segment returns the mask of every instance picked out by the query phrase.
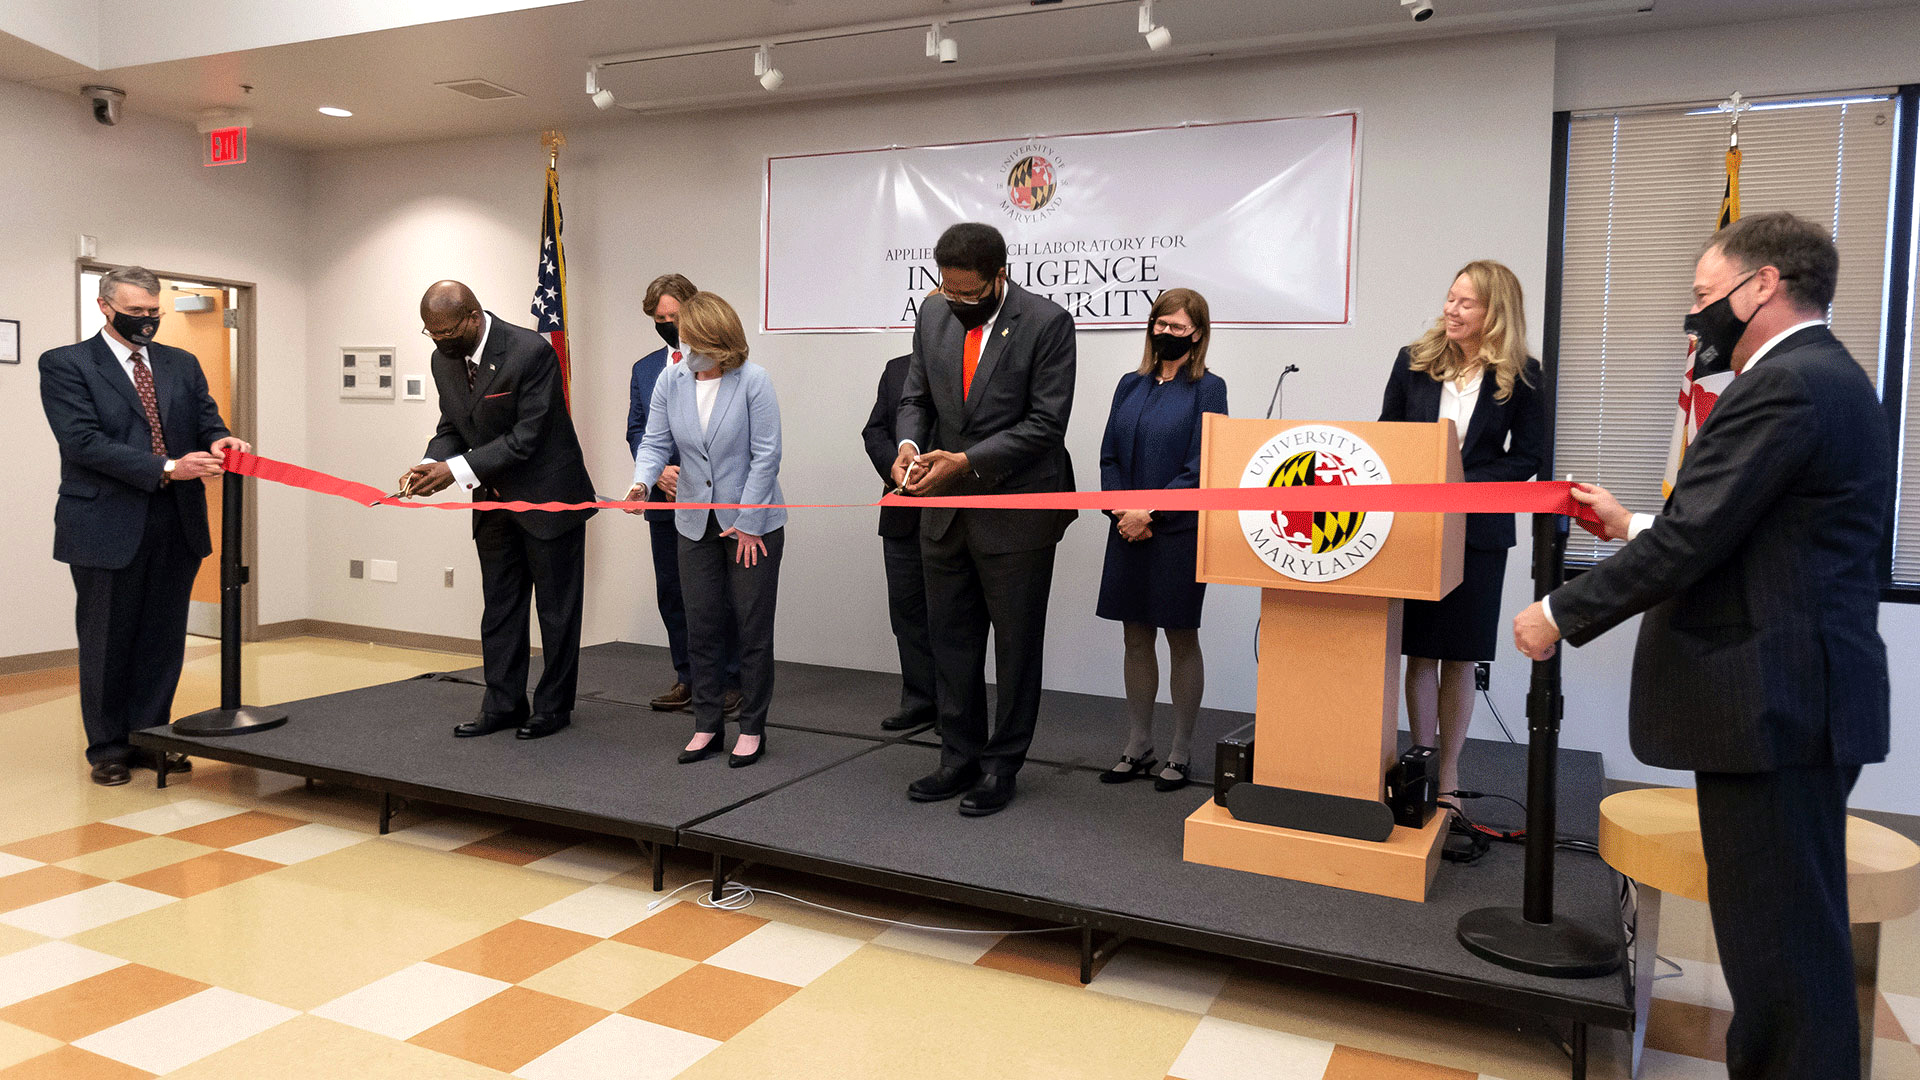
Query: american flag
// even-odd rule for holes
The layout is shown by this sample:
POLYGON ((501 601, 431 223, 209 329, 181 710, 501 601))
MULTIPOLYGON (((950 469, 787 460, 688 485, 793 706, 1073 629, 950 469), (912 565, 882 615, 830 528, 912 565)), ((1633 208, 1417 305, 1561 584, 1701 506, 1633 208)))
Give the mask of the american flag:
POLYGON ((531 304, 531 311, 536 321, 536 331, 548 337, 559 359, 563 388, 570 404, 570 363, 567 334, 565 261, 562 238, 563 218, 558 192, 557 169, 551 162, 547 172, 537 282, 531 304))

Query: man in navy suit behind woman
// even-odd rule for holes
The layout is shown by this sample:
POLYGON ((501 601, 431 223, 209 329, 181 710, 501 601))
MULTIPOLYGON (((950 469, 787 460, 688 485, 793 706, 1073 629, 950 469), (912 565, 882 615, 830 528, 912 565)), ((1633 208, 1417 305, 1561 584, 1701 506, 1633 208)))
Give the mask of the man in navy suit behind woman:
POLYGON ((162 316, 158 277, 138 266, 103 274, 97 304, 108 323, 98 335, 80 343, 50 350, 39 361, 42 403, 60 450, 61 478, 55 512, 54 558, 69 564, 75 585, 81 707, 92 780, 107 787, 129 782, 129 765, 153 763, 177 772, 187 766, 185 758, 139 759, 126 739, 131 731, 167 723, 181 670, 192 584, 211 546, 203 478, 221 475, 221 455, 228 449, 251 450, 226 429, 196 358, 189 352, 152 342, 162 316))

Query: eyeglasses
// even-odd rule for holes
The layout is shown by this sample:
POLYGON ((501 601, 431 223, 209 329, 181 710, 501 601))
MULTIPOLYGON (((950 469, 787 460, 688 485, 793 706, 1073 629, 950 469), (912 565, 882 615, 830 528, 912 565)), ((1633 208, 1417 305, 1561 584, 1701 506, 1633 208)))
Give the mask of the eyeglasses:
POLYGON ((994 289, 994 282, 989 282, 983 289, 972 294, 964 295, 954 293, 941 284, 938 290, 940 294, 951 303, 966 306, 980 303, 991 297, 994 289))
POLYGON ((163 313, 163 309, 157 307, 122 311, 117 305, 109 302, 108 307, 118 314, 122 314, 136 318, 159 318, 163 313))
POLYGON ((1173 334, 1179 336, 1184 336, 1194 332, 1195 326, 1188 324, 1175 323, 1165 319, 1157 319, 1151 325, 1152 332, 1173 334))
POLYGON ((423 326, 419 332, 434 341, 439 342, 449 340, 457 336, 472 313, 463 316, 451 327, 445 331, 435 332, 423 326))

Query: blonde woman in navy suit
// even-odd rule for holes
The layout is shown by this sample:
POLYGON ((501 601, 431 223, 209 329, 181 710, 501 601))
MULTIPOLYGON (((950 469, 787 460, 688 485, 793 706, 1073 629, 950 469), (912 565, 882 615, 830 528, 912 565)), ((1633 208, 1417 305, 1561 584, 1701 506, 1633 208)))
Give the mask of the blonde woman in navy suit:
MULTIPOLYGON (((1452 419, 1459 437, 1464 478, 1467 482, 1525 481, 1538 473, 1544 460, 1546 424, 1539 363, 1527 354, 1521 285, 1511 270, 1499 263, 1480 259, 1460 270, 1448 292, 1442 315, 1420 339, 1399 351, 1386 387, 1380 420, 1422 422, 1452 419)), ((1463 582, 1439 602, 1405 601, 1401 650, 1406 656, 1406 700, 1414 743, 1437 747, 1440 791, 1459 789, 1458 760, 1474 711, 1474 665, 1494 658, 1507 551, 1517 542, 1512 514, 1470 514, 1467 520, 1463 582)))

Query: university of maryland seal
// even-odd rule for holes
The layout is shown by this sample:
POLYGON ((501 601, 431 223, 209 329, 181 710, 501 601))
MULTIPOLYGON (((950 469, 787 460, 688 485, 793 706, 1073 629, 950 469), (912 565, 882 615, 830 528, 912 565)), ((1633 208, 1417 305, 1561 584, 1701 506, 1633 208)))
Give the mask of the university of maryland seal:
MULTIPOLYGON (((1240 511, 1239 518, 1244 537, 1261 560, 1280 574, 1301 581, 1324 582, 1346 577, 1367 564, 1381 550, 1392 526, 1392 513, 1333 510, 1294 511, 1240 511)), ((1383 461, 1369 445, 1346 430, 1327 425, 1302 425, 1277 434, 1254 453, 1242 475, 1240 486, 1284 487, 1391 483, 1383 461)))
POLYGON ((1007 176, 1008 199, 1019 211, 1032 212, 1044 209, 1054 197, 1057 183, 1053 164, 1044 156, 1030 154, 1021 158, 1012 165, 1007 176))

